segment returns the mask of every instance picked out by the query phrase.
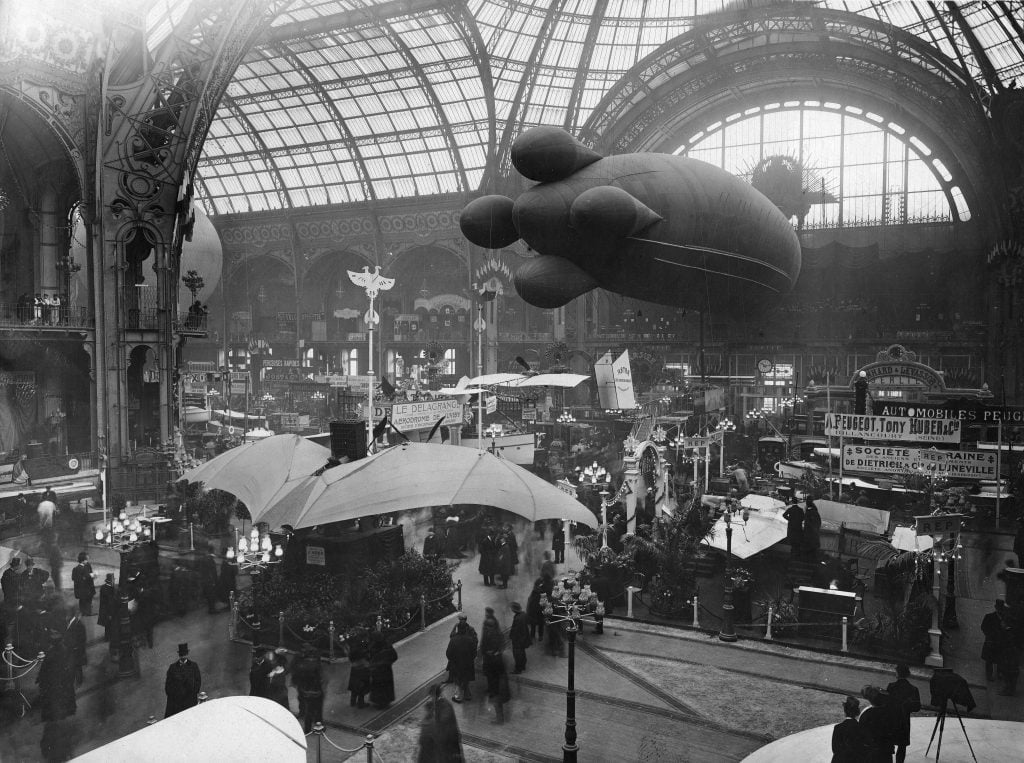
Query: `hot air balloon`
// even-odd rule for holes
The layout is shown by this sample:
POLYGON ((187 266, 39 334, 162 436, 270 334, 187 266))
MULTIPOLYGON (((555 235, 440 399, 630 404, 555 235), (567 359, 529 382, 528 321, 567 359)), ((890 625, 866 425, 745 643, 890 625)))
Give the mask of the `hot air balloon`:
POLYGON ((484 248, 501 248, 521 239, 538 254, 519 267, 514 280, 518 294, 529 303, 542 308, 555 308, 596 287, 664 305, 687 306, 713 313, 747 310, 790 291, 800 270, 801 248, 791 223, 768 198, 742 180, 705 162, 675 155, 644 153, 602 157, 560 129, 540 126, 521 134, 512 146, 512 162, 518 172, 537 183, 514 200, 494 195, 474 199, 462 212, 459 226, 468 240, 484 248))

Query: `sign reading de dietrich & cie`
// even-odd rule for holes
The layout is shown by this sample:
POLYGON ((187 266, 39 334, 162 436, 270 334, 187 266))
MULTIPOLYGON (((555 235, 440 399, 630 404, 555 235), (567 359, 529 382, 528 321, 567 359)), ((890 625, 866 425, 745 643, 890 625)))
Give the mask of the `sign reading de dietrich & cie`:
POLYGON ((941 420, 867 415, 830 413, 825 415, 825 435, 836 437, 852 437, 875 440, 920 442, 959 443, 961 438, 961 422, 957 420, 941 420))
POLYGON ((996 458, 993 453, 978 451, 944 451, 900 446, 878 445, 844 445, 843 450, 843 469, 853 471, 904 474, 922 473, 956 479, 990 480, 996 478, 996 458))

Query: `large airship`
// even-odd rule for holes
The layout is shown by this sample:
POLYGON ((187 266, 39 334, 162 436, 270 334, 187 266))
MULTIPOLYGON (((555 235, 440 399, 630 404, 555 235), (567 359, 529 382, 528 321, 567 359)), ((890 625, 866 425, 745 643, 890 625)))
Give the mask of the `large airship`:
POLYGON ((478 198, 466 206, 459 219, 462 232, 473 244, 490 249, 505 247, 521 239, 538 255, 527 260, 515 273, 515 289, 526 302, 541 308, 555 308, 596 287, 646 301, 716 313, 745 312, 787 293, 798 278, 802 250, 791 223, 768 198, 742 180, 708 163, 685 157, 650 152, 602 157, 558 128, 540 127, 526 131, 514 141, 511 158, 518 172, 537 183, 515 199, 493 195, 478 198))

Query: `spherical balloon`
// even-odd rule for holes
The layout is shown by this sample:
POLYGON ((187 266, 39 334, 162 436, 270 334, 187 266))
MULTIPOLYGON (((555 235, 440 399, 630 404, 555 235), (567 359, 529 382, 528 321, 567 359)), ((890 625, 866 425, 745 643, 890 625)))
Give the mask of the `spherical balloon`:
MULTIPOLYGON (((205 213, 197 208, 195 212, 195 224, 193 230, 192 241, 183 241, 180 269, 180 277, 184 277, 190 270, 194 270, 202 279, 203 285, 196 293, 196 299, 205 304, 219 283, 223 261, 223 248, 218 234, 213 224, 205 213)), ((178 297, 178 310, 186 310, 193 302, 192 294, 183 282, 179 280, 178 297)))
POLYGON ((473 200, 461 212, 459 223, 461 231, 470 242, 487 249, 494 249, 507 246, 519 239, 519 235, 514 226, 512 218, 513 199, 500 195, 489 195, 473 200))

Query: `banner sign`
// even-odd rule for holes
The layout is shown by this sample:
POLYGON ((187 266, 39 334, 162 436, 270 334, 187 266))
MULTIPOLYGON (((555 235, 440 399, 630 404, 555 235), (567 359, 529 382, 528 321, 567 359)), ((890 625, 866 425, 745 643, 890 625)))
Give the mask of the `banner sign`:
POLYGON ((577 491, 576 487, 566 479, 560 479, 555 483, 557 488, 564 493, 576 499, 577 491))
POLYGON ((724 440, 724 431, 715 431, 703 437, 699 436, 693 437, 686 437, 682 439, 681 446, 685 448, 706 448, 713 444, 722 443, 724 440))
POLYGON ((346 375, 330 374, 321 378, 332 387, 344 387, 354 392, 364 393, 368 392, 371 379, 375 378, 368 375, 346 375))
POLYGON ((844 445, 843 450, 843 469, 852 471, 909 474, 931 473, 954 479, 979 480, 996 479, 996 454, 979 451, 944 451, 897 446, 867 445, 844 445))
POLYGON ((325 548, 311 545, 306 546, 306 563, 309 565, 326 566, 326 557, 325 548))
POLYGON ((946 515, 938 515, 916 516, 916 532, 917 536, 930 535, 954 534, 960 531, 964 516, 959 514, 950 514, 946 515))
POLYGON ((303 361, 300 359, 285 359, 263 358, 262 363, 263 367, 280 367, 299 368, 303 366, 303 361))
POLYGON ((943 420, 851 414, 836 414, 830 413, 825 415, 825 435, 833 437, 851 437, 875 440, 888 440, 918 442, 959 443, 961 438, 961 422, 957 420, 943 420))
POLYGON ((490 396, 486 396, 485 408, 485 412, 489 414, 494 414, 497 410, 497 406, 498 402, 497 397, 493 395, 488 395, 490 396))
POLYGON ((408 403, 395 403, 391 410, 391 419, 395 427, 404 432, 426 429, 431 429, 440 417, 444 417, 443 426, 452 426, 461 425, 463 421, 463 405, 456 400, 446 399, 408 403))
POLYGON ((1012 425, 1024 425, 1024 406, 987 406, 978 401, 959 400, 938 404, 898 403, 873 400, 872 411, 875 415, 919 418, 957 420, 968 423, 995 424, 1001 422, 1012 425))
POLYGON ((596 380, 599 394, 600 406, 605 409, 622 410, 631 410, 636 406, 628 350, 613 361, 609 351, 596 362, 594 367, 596 380))

